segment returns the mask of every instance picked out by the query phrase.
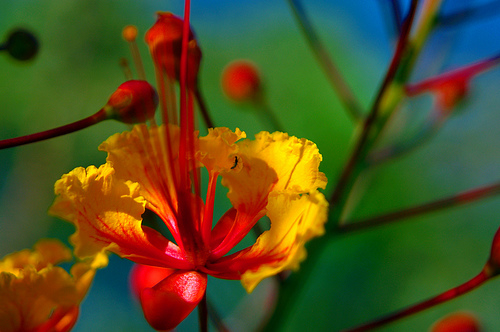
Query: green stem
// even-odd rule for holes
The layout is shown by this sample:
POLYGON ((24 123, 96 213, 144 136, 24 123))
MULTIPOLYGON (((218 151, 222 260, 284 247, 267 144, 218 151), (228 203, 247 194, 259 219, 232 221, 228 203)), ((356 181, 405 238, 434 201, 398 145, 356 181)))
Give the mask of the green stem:
POLYGON ((323 69, 330 83, 337 94, 348 113, 354 121, 360 121, 363 117, 362 108, 347 83, 346 83, 337 67, 329 55, 314 28, 299 0, 288 0, 291 9, 306 39, 318 62, 323 69))

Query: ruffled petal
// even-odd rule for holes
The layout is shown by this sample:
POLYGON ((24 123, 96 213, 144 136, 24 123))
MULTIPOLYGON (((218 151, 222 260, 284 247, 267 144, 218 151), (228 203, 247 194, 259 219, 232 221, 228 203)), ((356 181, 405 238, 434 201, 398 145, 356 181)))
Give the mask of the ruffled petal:
POLYGON ((213 251, 213 258, 217 258, 228 252, 235 245, 244 238, 248 232, 261 217, 265 214, 269 195, 273 192, 286 192, 298 194, 307 193, 326 186, 327 181, 324 174, 318 170, 322 158, 315 144, 308 140, 292 137, 285 133, 277 132, 271 134, 267 132, 262 132, 257 135, 255 141, 245 140, 237 144, 239 148, 239 155, 243 165, 241 171, 222 173, 222 184, 229 188, 228 196, 237 212, 233 226, 229 231, 225 239, 213 251))
POLYGON ((86 262, 80 262, 73 266, 71 275, 61 268, 53 265, 71 259, 71 252, 57 240, 40 240, 33 250, 24 250, 6 256, 0 263, 0 324, 1 330, 6 332, 15 331, 68 331, 74 324, 78 316, 78 306, 86 294, 95 273, 95 269, 102 267, 107 264, 107 259, 99 255, 86 262), (83 274, 74 274, 75 268, 87 271, 83 274), (81 287, 83 283, 86 287, 81 287))
POLYGON ((168 134, 165 126, 147 128, 146 124, 135 125, 131 131, 113 135, 100 145, 99 149, 108 153, 107 161, 115 170, 116 176, 121 179, 140 183, 139 194, 144 197, 147 203, 146 207, 156 213, 167 225, 174 236, 177 232, 177 228, 174 211, 177 209, 176 174, 179 174, 178 163, 173 161, 178 159, 179 147, 179 127, 172 125, 168 126, 168 134))
POLYGON ((324 234, 323 226, 327 219, 327 211, 328 203, 321 193, 314 191, 309 194, 300 195, 295 193, 285 192, 274 192, 270 195, 267 209, 271 224, 270 230, 266 231, 259 237, 254 245, 246 249, 223 258, 211 265, 207 266, 219 278, 233 278, 237 272, 241 277, 242 284, 248 292, 251 292, 262 279, 288 269, 297 269, 299 264, 307 256, 304 247, 305 243, 312 238, 324 234))
MULTIPOLYGON (((262 161, 275 172, 278 180, 272 190, 292 190, 298 193, 305 193, 320 188, 325 189, 327 181, 325 174, 319 171, 319 165, 322 159, 316 144, 308 140, 290 136, 286 133, 276 132, 271 134, 267 132, 262 132, 256 135, 255 141, 245 140, 239 143, 240 150, 240 154, 262 161)), ((235 187, 229 178, 224 182, 231 190, 235 187)), ((252 179, 254 183, 260 179, 252 179)))
POLYGON ((242 166, 238 159, 237 153, 239 148, 235 142, 246 137, 246 134, 237 128, 234 133, 230 129, 223 127, 218 128, 208 128, 208 135, 200 138, 199 141, 199 150, 196 156, 199 161, 206 167, 209 172, 214 171, 218 173, 231 170, 238 171, 242 166))
POLYGON ((114 170, 108 163, 98 169, 93 166, 86 168, 77 168, 57 181, 55 185, 56 200, 48 212, 76 225, 77 231, 71 236, 71 240, 75 247, 75 253, 80 257, 94 256, 105 249, 124 257, 140 263, 177 268, 189 268, 177 246, 166 239, 150 228, 141 226, 142 220, 141 216, 145 209, 146 202, 143 197, 139 195, 139 184, 120 180, 114 176, 114 170))

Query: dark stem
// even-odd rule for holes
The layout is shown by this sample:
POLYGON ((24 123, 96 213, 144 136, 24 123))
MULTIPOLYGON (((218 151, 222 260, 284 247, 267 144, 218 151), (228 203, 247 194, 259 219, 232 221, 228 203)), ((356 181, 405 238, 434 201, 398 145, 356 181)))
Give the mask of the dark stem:
POLYGON ((482 21, 489 18, 494 17, 498 17, 498 13, 500 12, 500 1, 496 0, 493 0, 489 2, 473 8, 469 8, 454 12, 454 13, 443 15, 437 17, 437 24, 443 26, 450 26, 462 23, 465 21, 472 22, 470 21, 478 20, 482 21))
POLYGON ((202 299, 198 305, 199 330, 201 332, 208 332, 208 317, 207 300, 206 291, 202 299))
POLYGON ((37 133, 14 138, 4 140, 0 141, 0 150, 3 149, 19 146, 36 142, 56 137, 77 131, 83 129, 107 119, 108 117, 102 108, 100 111, 88 117, 78 121, 49 130, 37 133))
POLYGON ((485 267, 477 276, 476 276, 463 284, 422 302, 392 313, 384 317, 345 331, 346 332, 354 332, 369 331, 403 318, 422 311, 447 301, 451 300, 476 288, 491 278, 492 276, 485 267))
POLYGON ((216 327, 219 332, 230 332, 230 331, 223 322, 221 317, 217 311, 213 303, 207 298, 207 304, 208 316, 216 327))
POLYGON ((213 121, 210 116, 205 100, 199 88, 197 87, 194 92, 195 97, 197 101, 199 108, 205 124, 208 128, 214 128, 215 126, 214 122, 213 121))
POLYGON ((396 30, 400 35, 401 31, 402 20, 401 13, 401 7, 398 0, 391 0, 390 3, 393 14, 394 21, 396 28, 396 30))
POLYGON ((362 119, 362 108, 351 90, 343 78, 337 67, 329 55, 314 28, 299 0, 287 0, 301 29, 305 37, 317 60, 322 67, 330 83, 336 92, 351 118, 356 121, 362 119))
POLYGON ((262 122, 266 129, 269 129, 269 131, 276 131, 285 132, 284 128, 269 105, 265 100, 263 95, 260 93, 254 101, 254 104, 257 109, 256 111, 258 115, 261 122, 262 122))
POLYGON ((373 227, 386 224, 404 219, 413 217, 465 204, 470 203, 492 196, 500 194, 500 182, 494 184, 466 191, 456 195, 431 202, 374 217, 372 217, 359 221, 351 221, 338 226, 338 232, 344 233, 362 230, 373 227))

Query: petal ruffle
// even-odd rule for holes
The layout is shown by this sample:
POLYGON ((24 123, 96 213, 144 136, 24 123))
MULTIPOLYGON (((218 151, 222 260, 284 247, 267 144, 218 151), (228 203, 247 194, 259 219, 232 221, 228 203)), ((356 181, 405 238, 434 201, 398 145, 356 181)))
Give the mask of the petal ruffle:
POLYGON ((100 145, 99 149, 108 153, 107 161, 115 170, 116 176, 121 179, 140 183, 139 194, 144 197, 147 203, 146 207, 156 213, 167 225, 174 236, 178 231, 175 222, 175 212, 177 208, 177 194, 175 186, 179 172, 176 161, 179 151, 179 127, 172 125, 168 126, 168 134, 165 126, 147 128, 145 124, 134 126, 131 131, 113 135, 100 145))
POLYGON ((77 263, 72 267, 70 276, 64 269, 52 265, 71 259, 71 252, 57 240, 41 240, 35 245, 34 250, 24 250, 6 256, 0 263, 0 329, 7 332, 12 331, 46 331, 68 331, 76 321, 78 314, 78 305, 82 301, 90 286, 96 269, 102 267, 107 264, 107 258, 102 256, 93 257, 90 261, 77 263), (86 273, 73 273, 78 270, 86 273))
POLYGON ((104 250, 109 250, 121 256, 140 263, 177 268, 190 268, 189 264, 185 262, 177 246, 150 228, 141 226, 142 220, 141 216, 145 209, 146 202, 143 197, 139 195, 139 184, 120 180, 114 176, 114 170, 108 163, 98 169, 93 166, 86 168, 77 168, 64 176, 55 183, 56 200, 48 212, 52 214, 75 224, 77 231, 71 236, 71 240, 75 246, 75 254, 81 257, 93 256, 104 250))
POLYGON ((199 140, 199 150, 196 157, 207 169, 210 172, 214 171, 218 173, 224 171, 228 171, 233 169, 237 170, 241 168, 241 164, 237 160, 238 145, 234 142, 246 137, 246 134, 237 128, 234 133, 230 129, 223 127, 218 128, 209 128, 207 136, 201 137, 199 140))
POLYGON ((214 258, 220 257, 227 252, 244 237, 257 221, 265 214, 265 210, 268 204, 268 198, 271 193, 279 191, 298 194, 308 193, 319 188, 325 188, 327 180, 325 175, 318 170, 322 158, 315 144, 309 140, 292 137, 285 133, 277 132, 271 134, 267 132, 262 132, 257 135, 255 141, 245 140, 237 144, 239 148, 239 155, 243 164, 240 172, 234 172, 222 173, 222 184, 229 188, 228 196, 237 212, 234 224, 223 241, 214 250, 214 258))
POLYGON ((270 195, 267 209, 271 224, 270 230, 265 232, 259 237, 254 245, 246 249, 223 258, 208 267, 219 278, 233 278, 236 274, 240 274, 242 283, 247 291, 251 292, 261 280, 287 269, 297 269, 299 264, 306 256, 305 243, 312 238, 324 234, 323 226, 327 219, 327 211, 328 203, 321 193, 314 191, 312 193, 300 195, 295 193, 274 192, 270 195))

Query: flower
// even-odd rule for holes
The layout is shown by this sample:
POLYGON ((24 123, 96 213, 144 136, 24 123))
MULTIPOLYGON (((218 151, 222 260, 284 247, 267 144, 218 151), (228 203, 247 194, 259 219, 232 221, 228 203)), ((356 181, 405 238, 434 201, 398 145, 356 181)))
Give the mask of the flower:
MULTIPOLYGON (((69 238, 75 247, 75 254, 82 258, 95 255, 106 250, 143 265, 165 269, 161 277, 152 282, 138 273, 135 284, 146 319, 157 330, 172 329, 182 321, 204 297, 208 275, 224 279, 240 280, 247 291, 251 292, 261 280, 285 270, 296 269, 306 255, 304 245, 309 239, 324 234, 328 203, 317 188, 325 188, 327 181, 325 175, 318 170, 322 158, 315 144, 305 139, 299 139, 280 132, 260 132, 253 141, 246 139, 246 134, 238 129, 233 132, 227 128, 209 128, 207 136, 201 137, 194 131, 192 93, 189 83, 184 80, 188 93, 187 104, 180 107, 180 126, 169 115, 173 110, 163 110, 165 125, 140 124, 125 132, 113 135, 100 145, 99 149, 108 152, 106 163, 100 167, 76 168, 55 183, 56 199, 49 212, 74 224, 77 231, 69 238), (213 226, 215 193, 219 176, 222 185, 230 189, 227 194, 232 206, 213 226), (240 251, 235 249, 264 215, 270 219, 270 228, 259 235, 254 244, 240 251), (146 210, 153 211, 163 222, 174 239, 170 240, 157 230, 144 224, 142 217, 146 210), (208 173, 208 187, 204 202, 201 192, 201 167, 208 173)), ((165 56, 160 53, 166 49, 172 58, 171 48, 164 45, 151 50, 160 82, 168 81, 163 75, 173 75, 165 67, 165 56)), ((160 106, 173 105, 165 91, 159 90, 160 106)), ((165 24, 165 17, 161 15, 157 24, 165 24)), ((146 36, 148 43, 152 43, 150 32, 146 36)), ((150 31, 159 32, 156 24, 150 31)), ((178 71, 182 81, 183 72, 181 67, 178 71)), ((184 61, 169 61, 176 64, 184 61)))
POLYGON ((79 305, 86 294, 94 277, 96 269, 107 265, 107 255, 99 254, 89 260, 74 264, 69 275, 63 268, 54 265, 62 262, 71 260, 72 256, 70 251, 58 241, 45 239, 38 242, 32 251, 27 249, 5 256, 0 262, 0 328, 3 332, 26 331, 69 331, 77 321, 79 310, 79 305))

